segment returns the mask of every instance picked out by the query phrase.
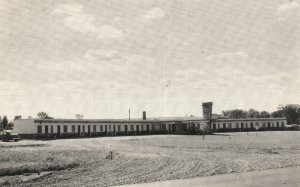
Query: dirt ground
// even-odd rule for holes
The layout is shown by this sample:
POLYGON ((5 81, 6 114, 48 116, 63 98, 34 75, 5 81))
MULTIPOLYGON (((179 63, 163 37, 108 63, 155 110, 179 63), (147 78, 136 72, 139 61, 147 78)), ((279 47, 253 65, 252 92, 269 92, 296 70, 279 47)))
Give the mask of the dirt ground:
POLYGON ((19 142, 0 143, 0 175, 0 186, 107 186, 127 184, 142 183, 207 176, 232 173, 238 173, 259 170, 288 167, 295 167, 300 165, 300 132, 276 132, 244 133, 229 133, 206 136, 204 141, 202 136, 192 135, 166 135, 144 136, 110 137, 79 139, 66 139, 47 141, 24 140, 19 142), (11 174, 10 171, 13 167, 16 171, 30 167, 34 169, 32 171, 38 170, 40 174, 24 174, 28 170, 22 170, 23 175, 11 174), (113 151, 113 159, 105 159, 109 151, 113 151))
POLYGON ((263 187, 261 186, 270 187, 300 187, 300 180, 299 175, 300 171, 300 167, 287 167, 289 168, 271 169, 259 171, 255 171, 240 173, 236 173, 219 175, 203 177, 198 177, 187 179, 182 179, 163 181, 156 182, 150 183, 142 183, 127 185, 122 185, 122 187, 181 187, 185 186, 192 187, 249 187, 263 187))

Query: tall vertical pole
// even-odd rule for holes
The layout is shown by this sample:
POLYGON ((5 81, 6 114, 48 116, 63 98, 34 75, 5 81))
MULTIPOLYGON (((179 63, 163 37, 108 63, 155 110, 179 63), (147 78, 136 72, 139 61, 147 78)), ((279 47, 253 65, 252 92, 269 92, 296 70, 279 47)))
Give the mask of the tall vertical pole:
POLYGON ((130 119, 130 108, 129 110, 129 121, 130 119))

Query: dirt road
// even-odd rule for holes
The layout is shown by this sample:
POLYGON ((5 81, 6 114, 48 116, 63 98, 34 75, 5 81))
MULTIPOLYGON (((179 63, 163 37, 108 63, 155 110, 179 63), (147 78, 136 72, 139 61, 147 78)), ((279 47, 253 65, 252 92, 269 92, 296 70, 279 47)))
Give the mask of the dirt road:
POLYGON ((278 187, 284 186, 295 187, 300 186, 300 166, 295 168, 272 169, 270 170, 256 171, 244 173, 232 174, 220 175, 205 177, 200 177, 189 179, 185 179, 159 182, 138 184, 132 185, 125 185, 121 187, 140 187, 138 186, 147 187, 181 187, 185 186, 190 187, 197 187, 201 186, 210 187, 239 187, 241 186, 246 187, 267 186, 278 187))

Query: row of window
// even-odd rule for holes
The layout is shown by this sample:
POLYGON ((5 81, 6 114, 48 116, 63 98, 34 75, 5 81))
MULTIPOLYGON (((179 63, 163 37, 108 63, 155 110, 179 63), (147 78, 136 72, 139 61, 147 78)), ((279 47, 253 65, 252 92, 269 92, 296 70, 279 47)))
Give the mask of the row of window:
MULTIPOLYGON (((224 128, 222 129, 229 128, 258 128, 260 123, 258 122, 254 122, 256 123, 250 122, 252 123, 217 123, 213 123, 213 129, 219 128, 217 129, 224 128)), ((261 123, 263 128, 277 128, 284 127, 284 122, 263 122, 261 123)))
MULTIPOLYGON (((74 133, 79 132, 112 132, 121 131, 121 125, 99 125, 99 127, 98 129, 101 131, 97 131, 97 126, 98 125, 92 125, 92 131, 91 130, 91 125, 72 125, 70 126, 66 125, 62 125, 63 128, 61 132, 61 125, 57 125, 57 132, 70 133, 68 132, 74 133), (76 130, 77 128, 77 132, 76 130)), ((125 125, 123 131, 146 131, 153 130, 151 131, 160 130, 166 130, 166 124, 157 124, 159 125, 155 127, 155 123, 151 125, 125 125), (128 128, 129 126, 129 130, 128 128), (151 130, 150 128, 151 126, 151 130)), ((45 133, 54 133, 54 126, 52 125, 44 125, 44 130, 45 133)), ((42 125, 38 125, 37 128, 37 133, 42 133, 43 131, 42 129, 43 127, 42 125)))

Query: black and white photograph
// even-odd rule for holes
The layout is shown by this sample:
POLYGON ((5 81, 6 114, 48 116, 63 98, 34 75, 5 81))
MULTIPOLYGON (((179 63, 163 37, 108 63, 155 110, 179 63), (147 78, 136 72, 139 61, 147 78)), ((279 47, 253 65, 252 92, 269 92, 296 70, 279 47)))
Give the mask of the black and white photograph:
POLYGON ((262 0, 258 1, 216 0, 0 0, 0 186, 15 187, 83 187, 102 187, 113 186, 136 187, 300 187, 300 0, 262 0))

